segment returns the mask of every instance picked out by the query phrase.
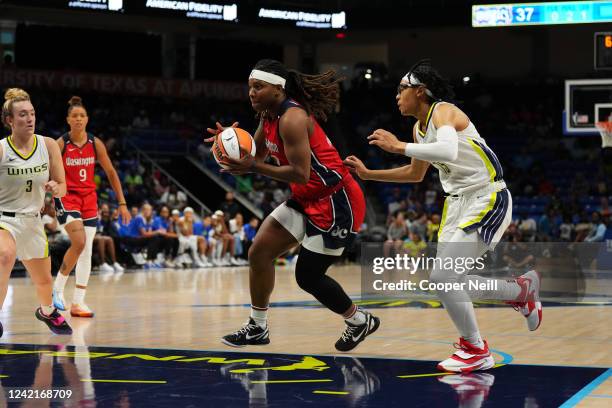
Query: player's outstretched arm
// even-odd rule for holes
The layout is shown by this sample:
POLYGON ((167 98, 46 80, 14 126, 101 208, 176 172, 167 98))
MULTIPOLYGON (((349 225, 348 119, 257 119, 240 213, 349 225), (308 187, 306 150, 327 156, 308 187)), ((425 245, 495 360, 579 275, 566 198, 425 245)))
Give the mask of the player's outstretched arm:
POLYGON ((131 219, 131 215, 128 210, 126 200, 122 188, 120 179, 108 155, 108 153, 104 143, 96 137, 94 139, 97 158, 100 165, 102 167, 106 174, 110 184, 114 191, 118 200, 120 216, 124 225, 128 225, 131 219))
POLYGON ((429 167, 429 162, 413 159, 411 164, 397 168, 381 170, 372 170, 367 168, 360 159, 354 156, 348 156, 344 162, 351 170, 356 175, 363 180, 405 183, 416 183, 422 181, 429 167))

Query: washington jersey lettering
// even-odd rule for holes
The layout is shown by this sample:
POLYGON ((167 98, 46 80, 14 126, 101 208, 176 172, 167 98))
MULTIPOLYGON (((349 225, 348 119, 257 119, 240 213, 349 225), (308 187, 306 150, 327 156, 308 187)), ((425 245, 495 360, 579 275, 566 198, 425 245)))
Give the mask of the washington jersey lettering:
POLYGON ((66 176, 67 188, 68 192, 86 193, 91 192, 96 190, 96 185, 94 180, 96 159, 95 140, 94 136, 88 133, 86 143, 80 147, 76 145, 71 141, 68 132, 62 136, 64 143, 62 158, 66 176))

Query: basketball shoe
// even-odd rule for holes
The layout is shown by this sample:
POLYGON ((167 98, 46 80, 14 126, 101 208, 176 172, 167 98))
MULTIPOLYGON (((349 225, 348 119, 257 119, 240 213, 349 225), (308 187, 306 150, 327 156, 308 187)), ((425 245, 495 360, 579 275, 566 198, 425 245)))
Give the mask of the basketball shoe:
POLYGON ((475 370, 486 370, 492 368, 495 364, 495 362, 489 351, 488 345, 485 339, 484 346, 482 349, 473 345, 461 337, 459 344, 455 343, 454 345, 458 350, 449 358, 441 362, 437 366, 438 369, 444 371, 462 373, 468 373, 475 370))
POLYGON ((52 313, 48 316, 43 313, 40 307, 35 310, 35 317, 39 320, 45 323, 53 333, 61 335, 68 335, 72 334, 72 330, 62 315, 58 311, 57 309, 54 309, 52 313))
POLYGON ((75 317, 79 317, 90 318, 94 317, 94 313, 87 305, 83 304, 79 304, 73 303, 71 306, 70 312, 71 316, 75 317))
POLYGON ((369 335, 377 330, 380 324, 380 319, 367 311, 359 309, 365 316, 366 320, 364 324, 358 325, 345 321, 346 327, 340 338, 335 344, 335 348, 339 351, 347 352, 353 349, 369 335))
POLYGON ((269 335, 269 331, 267 326, 264 328, 260 326, 250 317, 249 321, 241 328, 237 331, 222 337, 221 341, 225 344, 234 347, 244 347, 248 345, 265 345, 270 343, 269 335))
POLYGON ((522 288, 520 293, 518 299, 524 299, 524 302, 506 302, 511 305, 512 305, 514 309, 520 312, 526 319, 528 328, 530 331, 534 331, 538 329, 542 321, 542 304, 539 297, 541 279, 539 274, 534 269, 517 278, 516 281, 522 288))

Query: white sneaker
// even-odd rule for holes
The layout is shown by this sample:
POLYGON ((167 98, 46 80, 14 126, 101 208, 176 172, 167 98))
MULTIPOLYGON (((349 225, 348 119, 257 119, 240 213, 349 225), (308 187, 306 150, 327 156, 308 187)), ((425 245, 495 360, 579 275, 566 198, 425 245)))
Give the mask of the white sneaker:
POLYGON ((101 264, 99 267, 100 272, 105 273, 113 273, 115 270, 112 266, 105 262, 106 263, 101 264))
POLYGON ((147 262, 142 254, 143 253, 132 253, 132 256, 135 263, 140 266, 144 265, 147 262))
POLYGON ((455 346, 458 350, 449 358, 441 362, 437 366, 438 369, 444 371, 462 373, 468 373, 477 370, 486 370, 492 368, 495 364, 495 362, 489 351, 487 341, 483 339, 484 345, 483 349, 478 348, 467 341, 463 338, 460 338, 459 344, 455 344, 455 346))
POLYGON ((168 268, 175 268, 176 266, 175 262, 174 262, 170 259, 168 259, 164 261, 164 266, 168 268))
POLYGON ((531 331, 538 329, 542 321, 542 304, 539 295, 541 280, 540 276, 534 269, 517 278, 516 281, 522 288, 520 295, 522 302, 506 302, 513 306, 515 310, 519 311, 526 319, 528 328, 531 331))
POLYGON ((115 272, 120 273, 124 272, 125 269, 118 263, 116 261, 112 266, 115 272))
POLYGON ((234 257, 231 257, 229 261, 231 265, 236 266, 240 266, 242 265, 241 262, 234 257))
POLYGON ((215 266, 208 260, 207 256, 204 256, 200 255, 200 260, 203 265, 203 267, 207 268, 210 267, 215 266))

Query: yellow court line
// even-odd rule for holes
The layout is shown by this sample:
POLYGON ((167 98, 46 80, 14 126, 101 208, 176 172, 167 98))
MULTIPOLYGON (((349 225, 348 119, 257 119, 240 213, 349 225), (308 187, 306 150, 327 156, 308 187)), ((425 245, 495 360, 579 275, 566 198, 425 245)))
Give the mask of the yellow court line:
POLYGON ((316 390, 312 392, 315 394, 321 394, 340 395, 348 395, 349 393, 350 392, 342 391, 328 391, 320 390, 316 390))
POLYGON ((166 384, 167 382, 168 381, 160 380, 118 380, 96 379, 81 379, 82 382, 95 382, 116 383, 133 383, 154 384, 166 384))
POLYGON ((5 375, 0 375, 0 378, 8 378, 11 376, 5 375))
POLYGON ((314 380, 267 380, 255 381, 251 381, 251 383, 256 384, 273 384, 294 383, 304 383, 325 382, 333 382, 333 380, 331 379, 316 379, 314 380))

